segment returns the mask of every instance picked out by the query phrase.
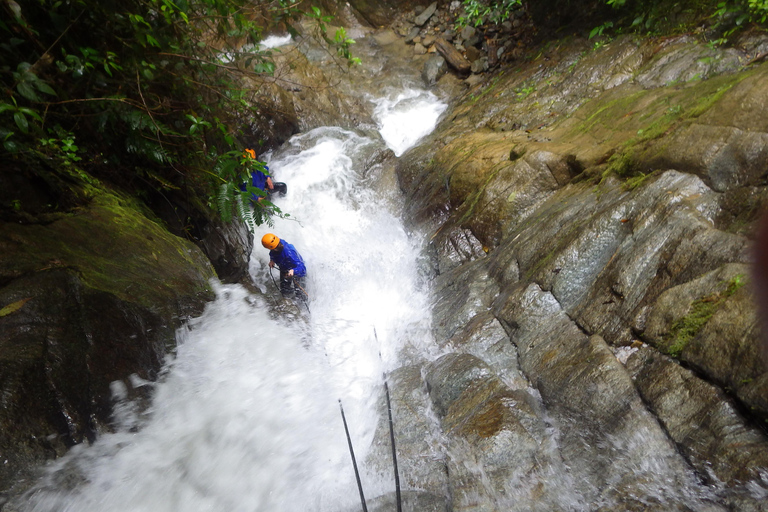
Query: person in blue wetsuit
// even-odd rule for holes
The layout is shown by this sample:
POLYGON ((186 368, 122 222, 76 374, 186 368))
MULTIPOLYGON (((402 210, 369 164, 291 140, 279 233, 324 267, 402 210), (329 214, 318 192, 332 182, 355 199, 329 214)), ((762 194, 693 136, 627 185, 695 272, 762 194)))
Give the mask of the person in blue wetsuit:
MULTIPOLYGON (((259 196, 254 193, 251 194, 251 200, 254 202, 260 202, 266 197, 268 198, 271 193, 275 188, 272 178, 260 170, 255 170, 251 172, 251 185, 254 187, 264 191, 267 196, 259 196)), ((247 158, 255 159, 256 155, 254 149, 245 149, 245 153, 243 156, 247 158)), ((247 191, 246 184, 243 182, 240 186, 240 191, 247 191)), ((263 167, 268 173, 269 169, 268 166, 263 167)))
POLYGON ((280 271, 280 290, 284 297, 295 297, 305 300, 308 298, 305 290, 305 283, 307 272, 303 259, 293 245, 271 233, 262 236, 262 245, 269 250, 270 259, 268 267, 273 268, 276 264, 280 271))

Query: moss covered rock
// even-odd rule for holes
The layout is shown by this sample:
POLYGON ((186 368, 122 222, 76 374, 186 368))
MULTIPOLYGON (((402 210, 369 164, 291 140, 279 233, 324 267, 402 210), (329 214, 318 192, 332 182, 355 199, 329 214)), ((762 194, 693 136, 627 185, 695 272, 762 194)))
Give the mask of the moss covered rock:
MULTIPOLYGON (((0 222, 0 386, 4 397, 0 415, 0 488, 6 488, 33 465, 64 453, 69 446, 94 439, 98 432, 109 427, 111 416, 110 384, 134 374, 144 379, 155 379, 169 347, 175 343, 175 331, 184 319, 200 313, 204 305, 213 295, 208 281, 215 276, 212 266, 201 250, 190 242, 176 236, 143 213, 133 200, 103 188, 91 188, 86 199, 64 211, 45 213, 27 211, 0 222)), ((26 187, 35 185, 21 180, 26 187)))

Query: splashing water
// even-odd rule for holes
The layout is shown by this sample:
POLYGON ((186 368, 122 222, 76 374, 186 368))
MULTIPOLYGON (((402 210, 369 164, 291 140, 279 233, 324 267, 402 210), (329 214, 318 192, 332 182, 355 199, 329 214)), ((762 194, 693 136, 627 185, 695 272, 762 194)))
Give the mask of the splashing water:
POLYGON ((292 36, 288 34, 281 36, 271 35, 266 38, 258 43, 258 47, 262 49, 269 49, 278 48, 284 46, 292 42, 292 36))
POLYGON ((448 106, 440 101, 431 92, 413 89, 408 90, 395 92, 386 97, 375 100, 376 107, 373 115, 379 126, 379 131, 390 149, 398 156, 402 155, 406 150, 413 146, 422 138, 432 132, 440 116, 448 106))
MULTIPOLYGON (((200 511, 331 511, 360 507, 339 409, 342 400, 359 461, 363 459, 376 427, 375 397, 385 370, 398 366, 398 353, 413 340, 424 340, 418 351, 429 351, 429 310, 425 293, 420 290, 416 271, 417 243, 409 239, 389 202, 372 191, 361 154, 379 142, 336 128, 321 128, 295 138, 270 157, 269 166, 276 179, 288 183, 288 195, 274 202, 292 216, 254 234, 257 241, 269 230, 294 245, 307 262, 310 317, 306 323, 278 318, 268 310, 280 298, 269 276, 268 253, 257 243, 249 268, 255 285, 265 292, 265 298, 252 296, 241 286, 215 284, 216 300, 208 305, 204 314, 179 332, 179 345, 159 383, 134 383, 154 387, 153 402, 145 420, 137 418, 130 403, 119 402, 116 411, 119 432, 102 436, 92 447, 80 446, 50 467, 46 476, 20 509, 39 511, 200 511)), ((400 132, 418 130, 419 136, 397 137, 401 151, 424 135, 425 125, 401 125, 400 132)), ((417 110, 423 107, 413 95, 410 104, 417 110)), ((126 384, 115 383, 117 399, 126 384)), ((406 116, 400 101, 391 106, 406 116)), ((392 119, 381 109, 382 119, 392 119)))

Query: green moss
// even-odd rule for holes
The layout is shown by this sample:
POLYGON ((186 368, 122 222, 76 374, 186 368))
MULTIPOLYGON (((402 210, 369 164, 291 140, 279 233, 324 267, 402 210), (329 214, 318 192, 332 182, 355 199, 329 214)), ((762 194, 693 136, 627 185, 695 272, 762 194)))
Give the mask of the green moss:
POLYGON ((89 206, 64 215, 57 221, 43 225, 24 225, 5 223, 2 228, 12 242, 5 249, 6 256, 0 264, 0 275, 17 276, 60 268, 68 268, 77 272, 84 284, 94 289, 112 294, 123 300, 140 304, 151 309, 162 309, 173 307, 179 296, 205 294, 210 295, 208 280, 214 275, 210 264, 199 249, 189 242, 173 235, 162 226, 148 218, 134 208, 134 202, 130 198, 102 189, 89 206))
POLYGON ((472 95, 469 102, 474 104, 486 95, 491 92, 497 87, 502 75, 498 74, 493 78, 488 86, 476 96, 472 95))
POLYGON ((669 344, 665 346, 665 352, 672 357, 679 358, 682 352, 696 335, 712 316, 717 309, 718 303, 718 295, 712 295, 692 302, 690 313, 681 319, 674 323, 668 335, 669 344))
POLYGON ((742 273, 729 280, 724 291, 704 297, 693 302, 688 314, 674 323, 669 332, 664 338, 663 351, 672 357, 679 358, 683 351, 726 300, 738 291, 746 282, 746 278, 742 273))
POLYGON ((623 188, 628 191, 634 190, 638 188, 650 178, 654 173, 644 174, 645 173, 640 173, 635 176, 627 180, 624 184, 623 188))
POLYGON ((708 111, 721 100, 726 93, 742 81, 756 73, 755 69, 736 74, 719 76, 680 87, 670 87, 639 91, 603 101, 595 100, 588 106, 592 111, 582 122, 573 128, 575 135, 593 132, 599 126, 619 142, 623 132, 634 134, 619 144, 615 152, 608 161, 607 173, 614 174, 620 177, 629 177, 637 170, 635 162, 652 146, 659 152, 658 141, 690 123, 708 111))
POLYGON ((621 177, 627 176, 631 174, 635 165, 635 158, 633 148, 627 148, 626 150, 612 155, 608 161, 608 165, 601 178, 604 179, 611 174, 615 174, 621 177))
POLYGON ((655 92, 642 90, 630 94, 622 95, 616 98, 604 102, 593 100, 588 104, 590 108, 596 109, 581 123, 576 127, 576 131, 580 133, 586 133, 594 129, 599 124, 609 128, 615 127, 617 120, 629 118, 634 112, 632 107, 638 104, 642 99, 655 92))

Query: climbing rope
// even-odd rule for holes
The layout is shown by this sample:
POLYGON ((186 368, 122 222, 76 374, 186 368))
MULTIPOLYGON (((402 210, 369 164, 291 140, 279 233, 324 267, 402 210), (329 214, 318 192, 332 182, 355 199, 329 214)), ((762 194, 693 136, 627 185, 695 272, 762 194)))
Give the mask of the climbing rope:
POLYGON ((272 267, 269 267, 269 271, 271 279, 278 291, 281 292, 280 288, 276 282, 272 273, 272 267))
MULTIPOLYGON (((312 314, 308 304, 308 294, 304 288, 296 281, 294 279, 294 284, 300 289, 303 294, 301 298, 302 303, 304 304, 310 314, 312 314)), ((274 285, 282 295, 282 291, 280 287, 276 282, 272 273, 272 267, 269 267, 270 276, 274 285)))

